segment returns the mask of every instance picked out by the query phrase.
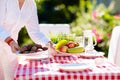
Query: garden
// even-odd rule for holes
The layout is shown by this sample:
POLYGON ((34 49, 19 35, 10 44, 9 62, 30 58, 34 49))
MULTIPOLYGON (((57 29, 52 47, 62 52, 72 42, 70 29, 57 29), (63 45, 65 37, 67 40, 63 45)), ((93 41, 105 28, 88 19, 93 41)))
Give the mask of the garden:
MULTIPOLYGON (((83 34, 83 30, 90 29, 94 32, 97 38, 97 45, 95 46, 95 50, 104 52, 106 57, 107 57, 108 53, 109 45, 109 41, 110 41, 112 29, 116 26, 120 25, 120 14, 119 16, 117 12, 116 14, 113 6, 115 6, 111 3, 114 3, 112 0, 109 6, 107 6, 103 3, 99 4, 96 2, 100 0, 66 0, 36 0, 37 9, 38 11, 38 15, 39 23, 46 23, 58 24, 56 23, 62 24, 66 23, 70 25, 70 29, 71 33, 76 35, 77 36, 81 36, 83 34)), ((26 29, 24 27, 19 34, 19 37, 18 41, 20 45, 21 46, 32 43, 34 44, 27 33, 26 29)), ((64 35, 59 35, 59 40, 61 36, 63 36, 64 35)), ((57 36, 56 39, 57 41, 57 36)), ((105 0, 107 1, 109 0, 105 0)))

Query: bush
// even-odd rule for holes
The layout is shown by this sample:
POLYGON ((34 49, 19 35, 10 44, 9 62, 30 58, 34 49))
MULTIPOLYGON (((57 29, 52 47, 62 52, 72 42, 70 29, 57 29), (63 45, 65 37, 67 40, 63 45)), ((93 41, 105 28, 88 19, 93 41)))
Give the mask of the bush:
MULTIPOLYGON (((120 23, 120 18, 116 18, 115 16, 110 14, 111 12, 112 11, 108 8, 107 8, 102 4, 98 5, 95 9, 88 8, 88 11, 87 12, 83 11, 82 13, 80 12, 77 13, 76 16, 77 14, 77 19, 71 23, 71 32, 74 33, 79 36, 83 34, 82 31, 86 29, 91 29, 95 34, 97 38, 97 45, 95 47, 96 50, 105 52, 106 54, 105 53, 106 58, 108 54, 107 53, 108 53, 109 43, 111 35, 112 29, 116 26, 120 24, 119 21, 120 23)), ((92 2, 91 5, 93 4, 92 2)))

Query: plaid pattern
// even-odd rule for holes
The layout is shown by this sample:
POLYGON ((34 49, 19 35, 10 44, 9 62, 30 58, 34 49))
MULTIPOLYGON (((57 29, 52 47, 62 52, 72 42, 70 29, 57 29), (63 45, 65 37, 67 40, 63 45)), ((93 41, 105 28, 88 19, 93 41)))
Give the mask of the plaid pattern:
POLYGON ((19 64, 19 65, 14 77, 14 80, 120 80, 120 68, 117 66, 107 61, 105 61, 105 65, 99 66, 100 65, 96 66, 95 66, 91 64, 94 61, 94 59, 85 59, 78 57, 80 58, 70 57, 54 57, 54 58, 43 60, 33 60, 27 62, 29 63, 23 64, 19 64), (83 61, 88 62, 88 64, 94 67, 92 67, 89 69, 88 69, 81 71, 75 72, 63 71, 58 69, 58 71, 56 66, 55 68, 55 64, 72 63, 79 63, 83 61), (91 62, 90 64, 90 60, 91 62))

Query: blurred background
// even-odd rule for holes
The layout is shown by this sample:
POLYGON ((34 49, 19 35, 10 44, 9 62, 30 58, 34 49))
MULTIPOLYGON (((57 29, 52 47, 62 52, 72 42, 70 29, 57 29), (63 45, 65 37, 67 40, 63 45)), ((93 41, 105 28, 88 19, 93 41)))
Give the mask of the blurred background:
MULTIPOLYGON (((110 39, 112 30, 115 26, 119 26, 120 24, 120 4, 119 6, 120 2, 119 0, 35 0, 36 2, 38 12, 38 16, 39 22, 41 25, 42 23, 49 24, 69 24, 70 26, 70 32, 76 35, 76 36, 80 36, 83 34, 83 30, 88 29, 92 29, 92 30, 95 34, 97 38, 97 44, 95 47, 96 50, 99 51, 105 52, 105 54, 106 58, 108 54, 109 44, 110 39)), ((18 42, 20 46, 33 43, 34 44, 32 40, 29 37, 25 28, 25 27, 20 31, 19 35, 18 42)))

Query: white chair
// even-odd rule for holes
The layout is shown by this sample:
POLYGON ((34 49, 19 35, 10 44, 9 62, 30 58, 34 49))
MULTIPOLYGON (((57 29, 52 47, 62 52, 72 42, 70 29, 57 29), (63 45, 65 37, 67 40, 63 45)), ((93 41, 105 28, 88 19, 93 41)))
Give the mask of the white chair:
POLYGON ((109 47, 108 56, 108 60, 112 62, 113 63, 114 63, 119 66, 120 66, 120 61, 119 63, 120 59, 120 26, 117 26, 113 29, 111 38, 109 47))
POLYGON ((70 33, 70 25, 68 24, 39 24, 40 30, 42 32, 47 36, 51 35, 50 34, 50 33, 54 34, 63 33, 70 33))

